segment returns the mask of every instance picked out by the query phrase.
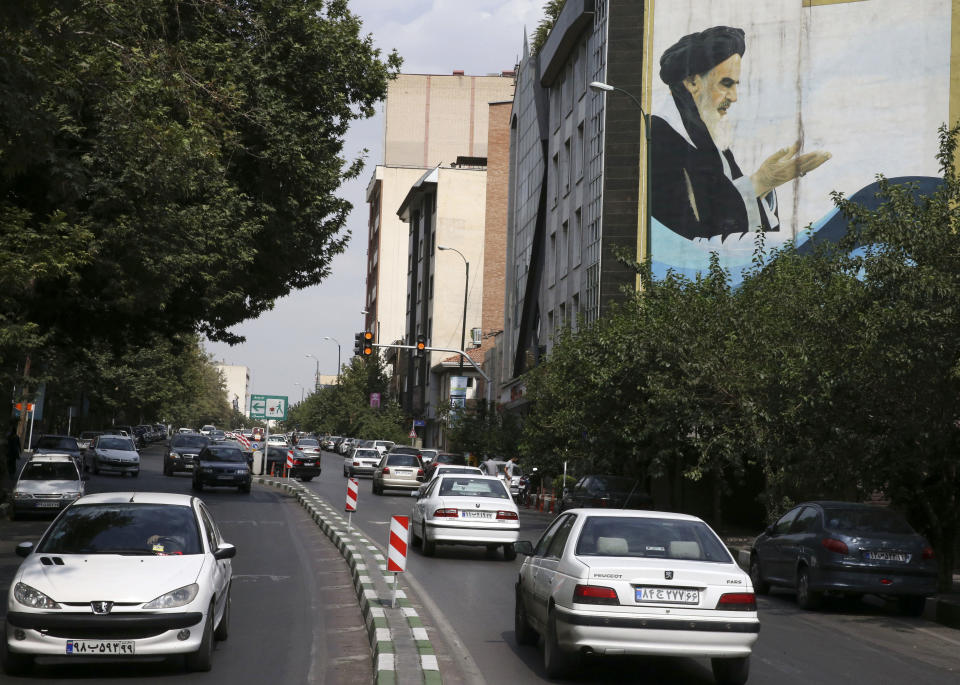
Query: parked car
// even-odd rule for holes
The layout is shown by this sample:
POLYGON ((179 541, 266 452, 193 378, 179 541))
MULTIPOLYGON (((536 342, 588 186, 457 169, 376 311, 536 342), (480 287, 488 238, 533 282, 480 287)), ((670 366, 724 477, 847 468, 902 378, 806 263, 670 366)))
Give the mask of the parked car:
POLYGON ((116 434, 120 434, 131 438, 134 440, 135 446, 138 449, 142 448, 145 444, 141 436, 138 436, 132 425, 118 425, 104 431, 105 434, 111 433, 116 434))
POLYGON ((559 506, 560 511, 575 508, 586 508, 593 507, 622 509, 651 509, 653 505, 652 499, 643 487, 641 482, 633 478, 612 475, 593 474, 582 477, 574 486, 563 491, 559 506))
POLYGON ((237 487, 240 492, 247 493, 251 491, 252 476, 246 458, 240 449, 231 446, 221 445, 208 445, 201 450, 197 458, 196 465, 193 471, 192 488, 197 491, 202 491, 205 487, 237 487))
POLYGON ((444 452, 438 452, 434 458, 429 463, 425 465, 425 476, 426 480, 431 479, 434 471, 441 464, 464 466, 466 465, 466 459, 464 455, 444 452))
POLYGON ((298 448, 288 448, 293 450, 293 466, 288 469, 288 475, 293 478, 297 478, 304 482, 308 482, 321 474, 321 463, 319 455, 309 455, 298 448))
POLYGON ((119 473, 121 476, 127 472, 133 477, 138 477, 140 469, 140 456, 135 446, 132 438, 124 436, 105 433, 95 438, 84 454, 84 462, 83 466, 85 470, 92 470, 95 475, 103 471, 119 473))
POLYGON ((192 471, 201 450, 208 445, 210 441, 207 437, 197 433, 181 433, 173 437, 170 441, 166 457, 163 464, 163 474, 170 477, 179 471, 192 471))
POLYGON ((321 444, 323 449, 327 451, 335 451, 336 445, 341 438, 340 436, 327 436, 321 440, 321 444))
POLYGON ((505 560, 513 560, 516 555, 514 545, 519 535, 519 519, 517 507, 502 481, 495 477, 480 475, 441 475, 429 483, 419 494, 411 512, 410 529, 414 545, 419 544, 425 556, 434 556, 437 544, 482 545, 492 554, 502 547, 505 560))
POLYGON ((56 454, 69 454, 74 460, 78 467, 82 464, 82 458, 83 452, 80 447, 77 439, 71 436, 46 434, 41 436, 36 443, 33 452, 36 455, 49 453, 56 454))
POLYGON ((215 426, 211 424, 206 424, 201 427, 200 433, 209 437, 212 432, 216 430, 215 426))
POLYGON ((280 447, 284 448, 288 446, 288 442, 286 436, 283 434, 270 434, 267 439, 268 446, 275 447, 280 447))
POLYGON ((796 589, 798 606, 805 609, 817 609, 825 592, 856 597, 873 594, 897 599, 902 613, 915 616, 923 614, 926 598, 936 592, 937 566, 931 546, 900 514, 888 508, 873 505, 831 501, 805 502, 793 508, 758 536, 750 550, 750 574, 757 593, 764 594, 774 585, 796 589))
POLYGON ((420 451, 421 460, 425 467, 429 465, 437 456, 439 454, 439 450, 431 448, 421 448, 420 451))
POLYGON ((29 672, 37 656, 109 655, 111 659, 161 657, 183 653, 189 670, 204 671, 211 669, 214 641, 228 638, 232 563, 237 548, 224 542, 209 510, 199 498, 178 494, 139 492, 112 492, 83 496, 71 505, 50 525, 37 544, 25 541, 16 546, 16 554, 24 558, 10 583, 5 626, 0 651, 5 672, 11 675, 29 672))
POLYGON ((390 450, 395 444, 393 441, 383 440, 364 440, 357 446, 367 448, 371 448, 375 449, 382 454, 390 450))
POLYGON ((381 453, 377 450, 373 448, 366 448, 360 447, 353 450, 351 455, 345 458, 343 462, 343 475, 346 477, 352 477, 360 475, 368 475, 372 476, 382 457, 381 453))
POLYGON ((85 483, 71 454, 49 454, 35 455, 24 465, 14 486, 13 497, 12 518, 16 519, 24 514, 58 512, 84 494, 85 483))
POLYGON ((401 451, 392 451, 383 455, 373 473, 372 492, 376 495, 382 495, 384 490, 392 488, 413 489, 419 488, 424 476, 424 472, 418 456, 401 451))
POLYGON ((514 548, 525 556, 515 589, 515 636, 520 645, 537 645, 538 633, 543 639, 543 659, 548 678, 563 677, 575 666, 583 653, 711 658, 715 679, 722 684, 744 684, 748 678, 750 653, 759 635, 760 626, 750 577, 737 566, 724 544, 706 523, 691 515, 653 511, 594 509, 573 509, 557 516, 534 547, 529 541, 518 541, 514 548))

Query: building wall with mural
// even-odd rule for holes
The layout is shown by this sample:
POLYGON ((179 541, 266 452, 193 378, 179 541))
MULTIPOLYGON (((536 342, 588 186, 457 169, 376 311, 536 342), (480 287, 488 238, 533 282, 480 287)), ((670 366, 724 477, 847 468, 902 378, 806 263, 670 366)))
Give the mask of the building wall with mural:
POLYGON ((871 198, 876 175, 915 181, 925 188, 937 184, 938 127, 951 120, 951 40, 955 0, 648 0, 645 30, 645 103, 651 115, 650 149, 652 222, 639 247, 651 257, 655 275, 662 277, 670 269, 691 276, 706 268, 711 252, 717 252, 737 283, 741 270, 748 266, 761 230, 768 248, 791 240, 804 245, 812 235, 834 236, 841 221, 835 214, 829 193, 836 190, 849 197, 871 198))

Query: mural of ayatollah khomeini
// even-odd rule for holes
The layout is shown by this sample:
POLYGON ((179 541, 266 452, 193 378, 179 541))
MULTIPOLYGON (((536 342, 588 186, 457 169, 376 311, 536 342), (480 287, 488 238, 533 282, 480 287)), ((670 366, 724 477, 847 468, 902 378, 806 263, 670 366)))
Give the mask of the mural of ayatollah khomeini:
POLYGON ((779 231, 775 188, 817 168, 831 157, 822 151, 799 154, 799 141, 769 156, 752 175, 745 175, 739 167, 730 148, 731 126, 726 113, 737 102, 742 58, 745 52, 744 30, 737 28, 717 26, 684 37, 664 52, 660 61, 660 77, 670 88, 672 99, 651 118, 652 216, 668 228, 687 239, 738 236, 749 231, 779 231))

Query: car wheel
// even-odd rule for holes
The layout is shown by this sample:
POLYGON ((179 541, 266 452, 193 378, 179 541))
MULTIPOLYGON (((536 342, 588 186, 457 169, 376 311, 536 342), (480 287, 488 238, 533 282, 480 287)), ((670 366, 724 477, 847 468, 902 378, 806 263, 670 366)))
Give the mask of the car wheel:
POLYGON ((99 475, 99 469, 98 462, 94 459, 93 466, 93 472, 95 475, 99 475))
POLYGON ((410 528, 411 534, 411 542, 413 546, 419 546, 422 542, 422 538, 416 531, 416 527, 412 524, 410 528))
POLYGON ((435 555, 436 551, 436 543, 428 538, 426 528, 424 522, 421 533, 422 537, 422 551, 425 556, 431 557, 435 555))
POLYGON ((758 557, 754 554, 750 559, 749 573, 755 594, 760 595, 765 595, 769 593, 770 587, 769 583, 765 582, 762 577, 760 563, 758 557))
POLYGON ((8 647, 6 634, 5 630, 0 630, 0 662, 2 662, 3 672, 8 675, 15 676, 28 674, 34 665, 34 655, 11 652, 8 647))
POLYGON ((205 621, 204 630, 200 645, 197 651, 186 655, 186 662, 187 670, 192 671, 210 671, 212 666, 213 636, 214 606, 211 601, 208 611, 207 621, 205 621))
POLYGON ((382 493, 381 492, 377 487, 375 480, 372 484, 372 493, 375 495, 379 495, 382 493))
POLYGON ((535 645, 538 637, 534 629, 530 626, 525 607, 522 600, 521 592, 518 585, 515 590, 515 636, 516 640, 519 645, 535 645))
POLYGON ((164 464, 163 471, 163 475, 168 477, 173 475, 172 472, 171 468, 166 464, 164 464))
POLYGON ((903 615, 917 617, 922 616, 925 610, 926 600, 926 596, 905 596, 898 598, 898 604, 899 612, 903 615))
POLYGON ((507 561, 512 561, 516 559, 517 553, 513 543, 504 543, 503 548, 504 559, 507 561))
POLYGON ((223 641, 227 639, 229 635, 229 625, 231 605, 231 586, 228 585, 223 614, 214 631, 214 638, 218 641, 223 641))
POLYGON ((552 608, 548 618, 546 634, 544 640, 544 668, 549 678, 557 678, 567 675, 576 665, 575 655, 563 651, 558 644, 556 628, 556 617, 552 608))
POLYGON ((303 482, 308 482, 312 481, 313 477, 314 476, 305 476, 300 479, 303 482))
POLYGON ((742 685, 747 682, 749 675, 749 657, 743 657, 739 658, 715 658, 711 660, 711 665, 715 680, 718 685, 742 685))
POLYGON ((349 477, 349 473, 346 467, 344 467, 343 470, 343 476, 345 477, 349 477))
POLYGON ((251 491, 251 486, 248 482, 248 484, 242 485, 238 488, 239 492, 243 493, 244 494, 249 494, 251 491))
POLYGON ((815 610, 820 607, 821 594, 810 589, 809 571, 805 567, 798 570, 797 587, 797 603, 800 608, 807 610, 815 610))

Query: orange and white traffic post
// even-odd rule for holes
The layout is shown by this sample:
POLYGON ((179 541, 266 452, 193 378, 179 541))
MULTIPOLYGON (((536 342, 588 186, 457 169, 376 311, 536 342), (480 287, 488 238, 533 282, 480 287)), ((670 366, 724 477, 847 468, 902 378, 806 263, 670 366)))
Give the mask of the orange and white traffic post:
POLYGON ((348 531, 350 531, 352 526, 352 513, 357 510, 358 495, 359 487, 358 480, 354 478, 349 478, 347 484, 347 488, 345 510, 348 514, 348 531))
MULTIPOLYGON (((387 571, 397 573, 405 571, 407 553, 409 542, 409 516, 391 516, 389 538, 387 571)), ((392 606, 396 607, 396 599, 398 576, 394 575, 392 606)))

